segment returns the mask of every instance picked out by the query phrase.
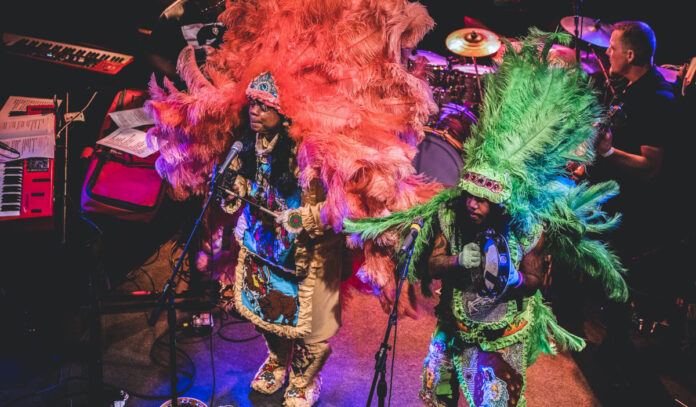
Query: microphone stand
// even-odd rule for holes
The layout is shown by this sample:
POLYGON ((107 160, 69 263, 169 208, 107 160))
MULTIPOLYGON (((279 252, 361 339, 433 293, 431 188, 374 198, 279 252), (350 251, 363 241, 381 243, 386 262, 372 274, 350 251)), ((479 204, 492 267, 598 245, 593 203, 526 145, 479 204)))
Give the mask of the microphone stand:
POLYGON ((403 268, 400 275, 400 279, 396 291, 395 300, 390 314, 388 319, 388 323, 384 339, 375 355, 376 362, 375 365, 375 371, 372 382, 369 395, 366 406, 370 407, 372 402, 373 395, 379 378, 379 384, 377 388, 378 402, 378 407, 384 407, 387 390, 387 384, 385 379, 386 371, 386 365, 387 353, 390 348, 388 343, 391 333, 391 328, 397 324, 398 304, 401 290, 406 278, 411 259, 413 249, 413 245, 407 252, 403 268))
POLYGON ((213 169, 210 192, 201 212, 197 219, 174 269, 171 276, 166 282, 155 307, 148 321, 149 326, 154 326, 157 322, 166 302, 167 305, 167 319, 169 334, 170 383, 171 389, 171 407, 178 407, 176 359, 176 315, 175 302, 174 281, 180 269, 192 239, 196 232, 210 203, 215 195, 218 179, 221 178, 217 173, 218 164, 216 164, 213 169))

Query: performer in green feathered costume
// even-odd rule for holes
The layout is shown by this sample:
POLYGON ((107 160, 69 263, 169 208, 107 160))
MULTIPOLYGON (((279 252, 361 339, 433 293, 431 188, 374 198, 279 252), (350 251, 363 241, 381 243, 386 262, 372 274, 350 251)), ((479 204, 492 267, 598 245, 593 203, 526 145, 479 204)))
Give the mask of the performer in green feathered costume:
POLYGON ((626 300, 627 292, 619 259, 596 237, 619 224, 619 216, 608 219, 600 208, 601 203, 619 192, 614 181, 595 185, 576 184, 567 177, 566 166, 570 163, 584 164, 593 160, 592 145, 601 112, 587 75, 578 67, 561 66, 549 59, 548 52, 553 42, 568 43, 569 37, 560 33, 543 33, 532 29, 517 52, 509 43, 502 63, 486 84, 481 117, 464 147, 465 163, 457 188, 444 191, 425 204, 384 217, 345 222, 345 232, 358 234, 362 239, 378 239, 384 232, 403 232, 417 215, 424 218, 423 227, 414 245, 408 276, 410 283, 420 282, 423 294, 430 295, 432 279, 441 279, 440 302, 436 309, 438 320, 424 364, 423 383, 419 396, 427 406, 456 406, 461 392, 471 406, 525 406, 526 368, 536 360, 540 352, 555 354, 557 347, 581 350, 586 343, 559 326, 549 306, 545 304, 538 289, 542 281, 544 259, 548 254, 560 270, 574 270, 602 280, 609 298, 626 300), (503 287, 497 286, 483 272, 494 274, 496 270, 503 275, 503 287), (496 250, 482 250, 481 246, 492 242, 496 250))

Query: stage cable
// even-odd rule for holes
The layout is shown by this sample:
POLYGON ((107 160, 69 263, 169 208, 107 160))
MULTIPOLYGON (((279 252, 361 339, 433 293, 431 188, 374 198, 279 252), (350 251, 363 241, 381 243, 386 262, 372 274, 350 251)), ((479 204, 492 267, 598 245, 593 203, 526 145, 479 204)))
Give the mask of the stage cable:
MULTIPOLYGON (((214 319, 214 315, 212 310, 209 315, 209 319, 211 326, 211 330, 209 336, 209 344, 211 364, 212 380, 212 387, 210 401, 208 405, 212 407, 214 404, 216 385, 216 380, 214 358, 213 341, 214 319)), ((208 210, 207 217, 208 223, 207 227, 209 232, 209 245, 211 254, 211 258, 209 262, 209 288, 211 301, 213 297, 213 273, 215 258, 214 253, 213 230, 211 220, 211 210, 208 210)), ((215 194, 214 190, 210 193, 215 194)), ((201 271, 196 268, 199 273, 201 271)), ((213 176, 212 182, 215 176, 213 176)))

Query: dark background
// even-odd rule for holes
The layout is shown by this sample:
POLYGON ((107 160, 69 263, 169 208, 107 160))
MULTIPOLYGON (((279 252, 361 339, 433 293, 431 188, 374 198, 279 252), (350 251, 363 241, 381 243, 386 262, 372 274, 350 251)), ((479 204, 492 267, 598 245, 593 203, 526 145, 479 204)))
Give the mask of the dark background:
POLYGON ((625 20, 639 20, 648 23, 656 33, 657 45, 655 63, 681 65, 696 54, 696 44, 693 40, 696 33, 691 15, 683 9, 687 3, 674 0, 640 2, 628 0, 586 0, 581 2, 558 0, 532 0, 504 1, 485 0, 481 1, 423 1, 437 25, 423 40, 420 47, 445 55, 450 55, 444 44, 445 38, 451 32, 464 27, 464 16, 475 18, 487 26, 499 36, 514 37, 524 34, 531 25, 547 31, 564 31, 559 22, 563 17, 575 15, 575 6, 580 8, 579 15, 610 23, 625 20))
MULTIPOLYGON (((501 36, 516 36, 524 33, 528 27, 533 25, 545 30, 554 30, 559 27, 560 18, 574 14, 575 7, 579 7, 580 15, 611 23, 618 21, 635 19, 647 22, 655 30, 658 40, 656 59, 657 64, 682 64, 696 53, 696 30, 685 7, 689 2, 670 0, 641 2, 630 0, 586 0, 581 2, 558 0, 478 0, 460 1, 422 0, 437 25, 423 40, 421 48, 444 54, 448 52, 444 45, 444 38, 455 29, 464 28, 464 16, 476 18, 501 36)), ((61 2, 40 0, 28 2, 6 1, 0 14, 0 29, 21 34, 40 36, 44 38, 97 45, 132 54, 140 53, 146 41, 136 28, 153 28, 159 14, 172 0, 129 0, 105 2, 101 1, 71 0, 61 2)))

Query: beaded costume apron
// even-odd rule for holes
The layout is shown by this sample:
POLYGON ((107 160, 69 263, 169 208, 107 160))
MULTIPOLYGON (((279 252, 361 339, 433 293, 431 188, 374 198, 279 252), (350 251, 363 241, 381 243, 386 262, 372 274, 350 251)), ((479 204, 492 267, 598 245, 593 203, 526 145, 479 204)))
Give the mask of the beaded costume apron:
MULTIPOLYGON (((235 233, 241 247, 236 270, 235 297, 235 305, 237 310, 258 327, 275 334, 292 338, 306 336, 311 330, 311 300, 313 288, 314 276, 298 277, 295 273, 294 253, 296 236, 277 224, 271 216, 247 203, 239 218, 235 233)), ((257 167, 255 180, 247 180, 249 189, 247 198, 253 202, 276 212, 299 207, 301 202, 301 191, 299 186, 287 196, 282 196, 269 182, 271 173, 270 156, 279 136, 269 141, 257 135, 256 147, 257 167)))

